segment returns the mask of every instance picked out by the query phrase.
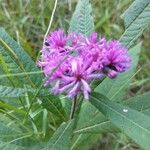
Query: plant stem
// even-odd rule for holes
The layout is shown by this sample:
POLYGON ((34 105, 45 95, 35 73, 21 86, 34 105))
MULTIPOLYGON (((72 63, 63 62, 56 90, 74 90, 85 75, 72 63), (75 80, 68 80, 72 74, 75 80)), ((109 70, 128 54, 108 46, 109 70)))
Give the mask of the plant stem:
POLYGON ((76 108, 77 101, 77 97, 76 95, 72 102, 72 106, 70 116, 70 120, 73 119, 76 108))
POLYGON ((55 0, 54 8, 53 9, 51 17, 49 23, 46 33, 44 37, 44 41, 43 44, 44 44, 47 36, 50 30, 51 26, 54 16, 54 15, 58 1, 59 0, 55 0))

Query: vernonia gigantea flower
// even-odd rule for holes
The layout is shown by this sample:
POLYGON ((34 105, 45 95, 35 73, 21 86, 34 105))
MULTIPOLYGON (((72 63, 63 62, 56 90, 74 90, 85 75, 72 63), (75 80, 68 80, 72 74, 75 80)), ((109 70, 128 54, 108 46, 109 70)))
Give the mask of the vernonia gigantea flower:
POLYGON ((92 33, 90 37, 85 37, 79 33, 70 33, 67 35, 65 35, 63 30, 59 29, 59 30, 53 32, 49 34, 41 51, 42 54, 40 59, 38 62, 38 66, 41 67, 47 80, 46 79, 45 86, 52 85, 51 92, 55 94, 62 93, 67 93, 68 97, 73 98, 79 94, 79 92, 83 94, 85 99, 89 99, 89 94, 91 91, 91 83, 93 79, 98 79, 100 80, 106 76, 113 78, 117 77, 118 74, 126 71, 129 67, 131 61, 126 48, 122 46, 120 42, 116 40, 108 41, 104 38, 98 38, 97 32, 92 33), (54 68, 56 70, 53 72, 54 68))

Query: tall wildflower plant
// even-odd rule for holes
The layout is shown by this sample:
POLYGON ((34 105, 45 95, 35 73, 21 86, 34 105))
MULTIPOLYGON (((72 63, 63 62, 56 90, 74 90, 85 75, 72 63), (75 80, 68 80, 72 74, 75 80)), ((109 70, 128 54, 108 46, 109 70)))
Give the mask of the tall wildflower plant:
POLYGON ((118 134, 122 132, 134 141, 140 147, 147 150, 150 150, 150 119, 149 114, 150 102, 149 100, 150 92, 148 92, 125 100, 132 77, 139 72, 136 71, 141 47, 141 43, 137 43, 137 39, 141 35, 143 30, 150 25, 150 1, 146 0, 135 0, 122 16, 125 24, 125 30, 120 39, 107 39, 99 33, 94 32, 94 25, 91 5, 89 0, 79 0, 72 18, 70 22, 70 28, 66 32, 58 27, 55 31, 46 34, 38 61, 34 62, 20 46, 7 34, 3 28, 0 28, 0 84, 0 112, 0 149, 13 149, 44 150, 48 149, 53 150, 79 150, 90 149, 97 140, 102 138, 102 133, 114 133, 118 134))

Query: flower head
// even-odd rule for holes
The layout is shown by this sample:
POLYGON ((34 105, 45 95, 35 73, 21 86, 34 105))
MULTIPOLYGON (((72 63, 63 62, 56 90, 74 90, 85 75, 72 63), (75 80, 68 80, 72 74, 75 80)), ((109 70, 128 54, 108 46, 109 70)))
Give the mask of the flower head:
POLYGON ((45 86, 52 85, 51 91, 55 94, 60 93, 64 93, 68 94, 68 97, 73 98, 79 94, 79 93, 83 93, 85 99, 89 99, 89 94, 91 91, 91 84, 93 79, 98 79, 100 80, 106 76, 111 78, 115 78, 118 74, 125 71, 130 65, 130 59, 128 55, 127 49, 120 44, 119 41, 108 41, 104 38, 99 38, 96 32, 92 33, 90 37, 85 37, 79 33, 70 33, 67 35, 65 35, 63 30, 59 29, 59 30, 52 32, 47 38, 45 44, 41 50, 42 54, 40 59, 38 62, 38 66, 42 68, 46 78, 45 86))
POLYGON ((51 46, 50 47, 55 49, 64 48, 65 44, 66 46, 67 37, 64 33, 64 31, 60 29, 57 31, 55 31, 50 34, 46 39, 45 45, 47 46, 51 46))
POLYGON ((128 52, 126 48, 122 46, 121 45, 118 41, 110 41, 107 43, 107 47, 103 56, 103 62, 102 60, 103 66, 103 70, 110 78, 114 78, 120 73, 125 71, 130 65, 131 60, 130 59, 128 55, 128 52))

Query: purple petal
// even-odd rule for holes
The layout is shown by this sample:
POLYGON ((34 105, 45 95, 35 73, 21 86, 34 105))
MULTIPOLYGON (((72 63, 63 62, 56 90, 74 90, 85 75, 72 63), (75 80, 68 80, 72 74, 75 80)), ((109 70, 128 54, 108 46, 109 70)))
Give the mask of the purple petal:
POLYGON ((80 86, 80 82, 77 82, 73 88, 69 93, 70 94, 68 94, 70 98, 72 98, 78 94, 79 86, 80 86))
POLYGON ((74 85, 76 81, 72 82, 66 85, 60 89, 59 90, 60 94, 61 93, 67 90, 74 85))
POLYGON ((90 42, 95 43, 98 41, 98 36, 96 32, 93 32, 90 37, 90 42))
POLYGON ((87 76, 87 79, 101 79, 106 75, 102 74, 91 74, 87 76))
POLYGON ((71 82, 75 80, 75 77, 64 76, 63 74, 62 79, 65 80, 67 82, 71 82))
POLYGON ((110 70, 108 74, 108 77, 112 79, 114 79, 118 74, 119 73, 113 70, 110 70))
POLYGON ((73 73, 77 72, 78 64, 77 66, 77 61, 73 60, 71 64, 72 66, 72 71, 73 73))
POLYGON ((91 89, 89 85, 85 80, 81 79, 81 81, 83 85, 84 90, 88 92, 91 92, 91 89))
POLYGON ((52 89, 51 91, 53 94, 57 94, 59 92, 60 80, 58 80, 55 85, 52 89))
POLYGON ((85 89, 83 92, 84 95, 84 99, 89 100, 89 91, 88 93, 85 89))

